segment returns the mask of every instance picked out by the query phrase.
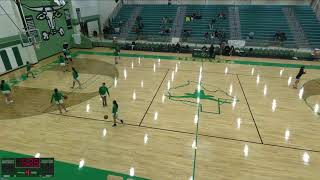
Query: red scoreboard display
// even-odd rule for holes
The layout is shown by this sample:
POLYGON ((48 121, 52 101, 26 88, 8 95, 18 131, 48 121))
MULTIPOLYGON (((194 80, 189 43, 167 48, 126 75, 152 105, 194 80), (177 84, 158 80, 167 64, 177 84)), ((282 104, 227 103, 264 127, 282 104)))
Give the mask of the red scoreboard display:
POLYGON ((2 159, 1 160, 0 173, 1 177, 50 177, 54 176, 54 158, 4 158, 2 159))

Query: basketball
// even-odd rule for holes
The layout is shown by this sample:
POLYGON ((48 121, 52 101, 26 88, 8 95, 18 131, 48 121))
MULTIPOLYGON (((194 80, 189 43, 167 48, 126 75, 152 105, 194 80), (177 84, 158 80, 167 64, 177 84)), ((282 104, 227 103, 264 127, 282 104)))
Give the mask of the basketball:
POLYGON ((106 115, 105 114, 104 119, 108 119, 108 115, 106 115))
POLYGON ((64 95, 64 98, 65 100, 68 99, 68 96, 64 95))

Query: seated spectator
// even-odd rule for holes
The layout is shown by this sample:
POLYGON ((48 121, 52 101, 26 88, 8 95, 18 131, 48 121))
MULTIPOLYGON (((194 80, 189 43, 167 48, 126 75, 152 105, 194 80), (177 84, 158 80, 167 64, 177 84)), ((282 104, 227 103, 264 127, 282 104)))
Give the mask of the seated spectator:
POLYGON ((207 50, 207 47, 205 45, 200 49, 204 52, 208 51, 207 50))
POLYGON ((215 38, 218 38, 219 37, 219 33, 216 29, 214 33, 215 38))
POLYGON ((254 32, 250 32, 248 38, 249 39, 254 39, 254 32))
POLYGON ((134 50, 135 45, 136 45, 135 41, 132 41, 131 46, 131 50, 134 50))
POLYGON ((229 55, 231 48, 230 49, 229 45, 226 45, 224 49, 223 55, 229 55))
POLYGON ((202 19, 202 15, 201 15, 200 11, 196 11, 198 12, 194 13, 194 19, 202 19))
POLYGON ((207 31, 204 35, 204 36, 206 40, 209 39, 209 33, 207 31))
POLYGON ((191 33, 192 31, 188 29, 184 29, 183 32, 183 36, 186 37, 190 37, 191 35, 191 33))
POLYGON ((215 24, 216 23, 216 19, 213 17, 211 20, 211 24, 215 24))
POLYGON ((176 52, 180 53, 181 49, 181 47, 178 41, 177 44, 175 46, 176 52))
POLYGON ((222 12, 221 12, 216 16, 220 19, 226 19, 226 15, 222 12))
POLYGON ((215 25, 211 22, 213 21, 210 21, 208 27, 209 25, 209 30, 213 30, 214 26, 215 25))
POLYGON ((211 33, 211 38, 212 40, 215 39, 215 33, 213 33, 215 32, 211 33))
POLYGON ((235 49, 234 46, 231 46, 229 53, 229 56, 231 56, 235 53, 235 49))

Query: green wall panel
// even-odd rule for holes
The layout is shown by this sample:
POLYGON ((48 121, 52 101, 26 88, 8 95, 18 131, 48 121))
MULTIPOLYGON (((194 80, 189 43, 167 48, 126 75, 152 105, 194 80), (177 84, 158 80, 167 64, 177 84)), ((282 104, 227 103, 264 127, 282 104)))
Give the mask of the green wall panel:
POLYGON ((66 5, 62 6, 57 6, 53 0, 22 0, 22 5, 25 16, 32 16, 35 28, 39 29, 41 40, 39 47, 39 49, 35 49, 38 60, 40 60, 53 55, 57 53, 62 51, 62 46, 64 42, 68 42, 69 44, 72 39, 72 32, 73 34, 72 26, 67 25, 66 16, 67 15, 72 13, 65 13, 69 11, 70 1, 66 1, 66 5), (48 15, 53 15, 53 18, 46 18, 50 16, 46 16, 41 12, 44 8, 48 13, 49 11, 48 15))
POLYGON ((19 47, 13 47, 12 49, 17 63, 19 67, 23 65, 23 62, 21 57, 20 52, 18 48, 19 47))
POLYGON ((6 70, 8 71, 12 69, 12 67, 8 56, 6 51, 5 50, 1 50, 0 53, 0 55, 1 57, 6 70))

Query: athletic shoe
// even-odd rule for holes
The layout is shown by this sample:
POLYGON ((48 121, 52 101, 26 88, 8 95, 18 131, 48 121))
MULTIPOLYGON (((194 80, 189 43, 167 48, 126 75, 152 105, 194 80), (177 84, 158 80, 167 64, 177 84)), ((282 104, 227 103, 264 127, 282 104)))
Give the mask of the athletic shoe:
POLYGON ((123 120, 120 120, 122 124, 124 123, 123 120))
POLYGON ((112 127, 116 127, 118 125, 114 124, 113 125, 112 127))

